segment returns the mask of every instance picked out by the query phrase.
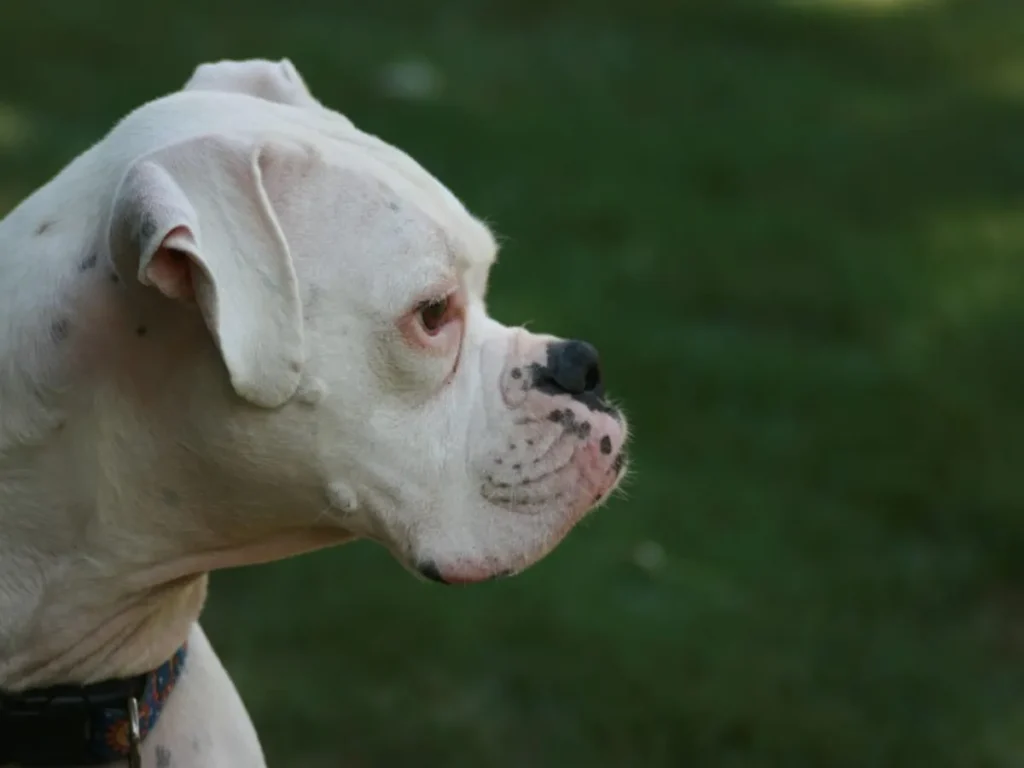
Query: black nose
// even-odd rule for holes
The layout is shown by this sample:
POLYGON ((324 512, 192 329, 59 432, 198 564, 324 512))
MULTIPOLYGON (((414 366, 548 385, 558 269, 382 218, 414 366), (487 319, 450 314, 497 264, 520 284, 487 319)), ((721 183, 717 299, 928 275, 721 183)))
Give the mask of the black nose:
POLYGON ((600 398, 604 393, 599 364, 599 356, 595 347, 587 342, 576 340, 569 340, 550 344, 548 350, 547 379, 565 393, 576 395, 592 394, 600 398))

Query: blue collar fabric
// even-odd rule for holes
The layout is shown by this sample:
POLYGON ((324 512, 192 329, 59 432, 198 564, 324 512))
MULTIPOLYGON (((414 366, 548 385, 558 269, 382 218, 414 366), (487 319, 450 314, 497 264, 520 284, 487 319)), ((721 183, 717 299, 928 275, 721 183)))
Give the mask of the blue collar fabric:
POLYGON ((144 741, 147 735, 155 726, 184 669, 188 651, 187 642, 159 668, 133 678, 107 681, 85 686, 57 686, 9 694, 0 691, 0 766, 13 764, 36 768, 69 764, 102 765, 127 759, 130 749, 130 720, 128 700, 134 698, 138 705, 140 741, 144 741))

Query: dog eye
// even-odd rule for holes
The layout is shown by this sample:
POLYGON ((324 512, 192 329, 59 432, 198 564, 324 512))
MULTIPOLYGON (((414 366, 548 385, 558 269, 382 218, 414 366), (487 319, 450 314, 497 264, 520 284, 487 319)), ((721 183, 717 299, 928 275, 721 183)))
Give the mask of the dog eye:
POLYGON ((453 303, 450 297, 431 300, 420 306, 419 313, 420 321, 424 329, 428 334, 433 335, 440 331, 452 318, 453 303))

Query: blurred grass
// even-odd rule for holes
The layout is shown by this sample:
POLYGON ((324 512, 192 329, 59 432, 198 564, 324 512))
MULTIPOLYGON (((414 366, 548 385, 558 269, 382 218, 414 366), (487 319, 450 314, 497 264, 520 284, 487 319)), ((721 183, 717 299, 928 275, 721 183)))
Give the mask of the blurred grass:
POLYGON ((492 311, 501 319, 592 339, 602 348, 609 380, 635 425, 635 475, 627 491, 530 572, 508 582, 452 591, 416 583, 379 551, 363 544, 218 576, 204 623, 245 697, 274 766, 865 766, 1007 768, 1024 764, 1024 361, 1024 44, 1024 3, 1006 1, 538 0, 247 3, 8 0, 0 10, 0 206, 10 206, 97 138, 130 107, 182 84, 198 62, 225 57, 291 57, 321 99, 416 156, 498 229, 505 247, 492 281, 492 311))

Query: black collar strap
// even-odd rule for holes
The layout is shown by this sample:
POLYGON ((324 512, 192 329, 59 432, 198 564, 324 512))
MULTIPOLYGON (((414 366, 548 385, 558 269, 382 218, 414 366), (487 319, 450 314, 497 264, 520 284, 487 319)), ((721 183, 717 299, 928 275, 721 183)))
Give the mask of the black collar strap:
POLYGON ((181 675, 187 654, 187 642, 166 662, 155 670, 132 678, 105 681, 85 686, 57 686, 9 694, 0 691, 0 766, 15 765, 35 768, 69 765, 102 765, 128 758, 130 748, 130 725, 129 700, 134 698, 138 705, 140 740, 154 727, 169 696, 181 675))

